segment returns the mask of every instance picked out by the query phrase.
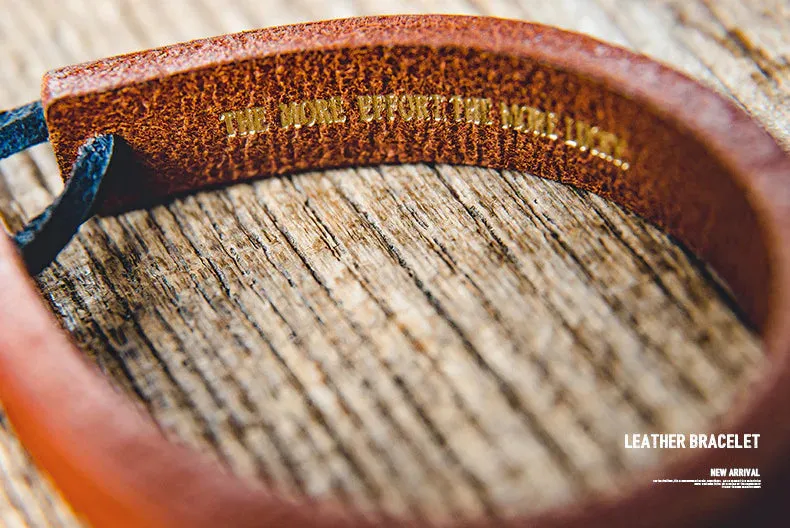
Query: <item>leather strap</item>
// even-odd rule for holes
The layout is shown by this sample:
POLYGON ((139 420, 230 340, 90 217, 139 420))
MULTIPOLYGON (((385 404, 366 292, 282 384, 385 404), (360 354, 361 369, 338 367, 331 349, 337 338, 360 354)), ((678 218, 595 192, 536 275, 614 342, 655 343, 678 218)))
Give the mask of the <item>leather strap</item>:
MULTIPOLYGON (((83 141, 98 134, 115 134, 127 141, 144 169, 133 179, 113 178, 106 189, 105 211, 132 207, 195 188, 306 169, 379 163, 426 162, 463 163, 528 171, 597 192, 664 227, 714 266, 734 291, 742 308, 761 330, 770 365, 718 428, 723 433, 761 433, 759 449, 704 450, 640 475, 631 488, 529 517, 495 521, 496 525, 554 527, 719 524, 737 509, 742 523, 766 511, 788 513, 781 493, 789 488, 790 422, 782 419, 790 403, 790 160, 767 133, 730 102, 686 77, 644 57, 583 36, 520 22, 470 17, 412 16, 354 19, 268 29, 173 46, 52 72, 44 82, 43 103, 53 145, 62 168, 70 168, 83 141), (652 486, 651 478, 699 479, 715 467, 759 467, 766 493, 708 487, 652 486)), ((0 239, 0 397, 18 434, 39 464, 48 472, 78 512, 98 526, 381 526, 422 525, 376 515, 363 515, 332 504, 287 501, 251 482, 244 482, 187 449, 167 442, 148 418, 113 389, 69 342, 40 300, 8 239, 0 239)), ((487 526, 492 521, 478 520, 464 525, 487 526)))

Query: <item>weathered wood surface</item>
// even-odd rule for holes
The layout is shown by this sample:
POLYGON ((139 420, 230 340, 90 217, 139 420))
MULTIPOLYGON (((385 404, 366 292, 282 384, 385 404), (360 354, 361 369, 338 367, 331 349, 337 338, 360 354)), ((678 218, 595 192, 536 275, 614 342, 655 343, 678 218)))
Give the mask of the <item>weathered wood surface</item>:
MULTIPOLYGON (((431 517, 531 511, 599 489, 606 489, 656 460, 653 452, 622 450, 622 432, 698 430, 722 414, 763 361, 758 342, 731 311, 727 300, 703 267, 654 228, 593 195, 517 173, 453 167, 404 166, 311 173, 203 193, 148 210, 89 222, 40 281, 42 293, 64 326, 107 375, 149 410, 169 435, 213 454, 241 474, 261 478, 280 489, 431 517)), ((735 98, 790 147, 790 6, 786 1, 618 0, 469 1, 460 0, 333 3, 310 0, 259 2, 162 1, 62 2, 0 0, 0 107, 9 108, 37 97, 41 73, 56 66, 187 39, 269 25, 360 14, 431 11, 478 13, 533 20, 582 31, 633 48, 674 65, 735 98)), ((0 430, 0 523, 6 526, 77 526, 80 522, 26 457, 5 419, 0 430)), ((0 212, 14 230, 47 204, 61 187, 47 146, 0 163, 0 212)))

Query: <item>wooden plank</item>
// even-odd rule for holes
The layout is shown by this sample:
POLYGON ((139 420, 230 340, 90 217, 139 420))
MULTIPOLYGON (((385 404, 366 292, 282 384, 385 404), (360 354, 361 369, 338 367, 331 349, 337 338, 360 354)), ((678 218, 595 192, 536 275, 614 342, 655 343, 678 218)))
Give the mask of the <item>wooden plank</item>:
MULTIPOLYGON (((278 489, 432 518, 532 511, 597 490, 611 489, 631 473, 657 461, 655 453, 622 450, 622 432, 693 431, 721 416, 763 363, 758 340, 733 314, 730 300, 705 267, 650 225, 593 195, 517 173, 444 166, 402 166, 327 171, 246 184, 194 195, 153 209, 90 221, 39 282, 43 294, 67 331, 105 373, 149 411, 172 438, 211 453, 241 475, 263 479, 278 489)), ((0 1, 0 108, 13 107, 36 97, 41 73, 52 67, 171 42, 261 26, 359 14, 432 11, 477 13, 535 20, 585 32, 648 53, 729 94, 790 146, 790 117, 787 112, 789 16, 784 2, 575 0, 524 2, 446 0, 439 5, 418 0, 338 4, 306 0, 273 2, 264 9, 251 0, 220 4, 203 0, 51 4, 42 0, 27 3, 0 1)), ((6 421, 0 421, 0 522, 8 526, 79 526, 79 520, 27 458, 6 421)), ((0 213, 14 230, 47 204, 60 189, 55 164, 46 146, 0 163, 0 213)))

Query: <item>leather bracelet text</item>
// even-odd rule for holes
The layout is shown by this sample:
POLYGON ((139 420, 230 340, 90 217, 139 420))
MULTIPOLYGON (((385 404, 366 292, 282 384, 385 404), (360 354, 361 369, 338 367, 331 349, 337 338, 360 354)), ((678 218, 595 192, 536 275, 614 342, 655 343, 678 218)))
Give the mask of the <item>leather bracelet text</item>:
MULTIPOLYGON (((643 56, 577 34, 515 21, 456 16, 401 16, 340 20, 267 29, 187 43, 61 69, 46 75, 41 104, 0 116, 0 127, 27 132, 30 144, 47 138, 35 116, 43 117, 63 175, 72 175, 60 208, 82 207, 64 223, 51 221, 52 211, 16 239, 24 249, 46 235, 48 242, 25 254, 32 272, 46 264, 53 251, 94 209, 108 213, 153 203, 181 192, 258 177, 311 169, 391 163, 436 162, 521 170, 599 193, 667 230, 713 266, 732 289, 742 309, 760 330, 770 362, 761 379, 720 425, 720 432, 761 434, 759 449, 706 450, 647 473, 692 480, 716 467, 761 467, 766 490, 755 493, 709 487, 650 487, 648 477, 634 487, 528 517, 498 520, 499 525, 552 527, 689 525, 718 522, 735 510, 753 512, 782 508, 780 493, 788 491, 790 423, 785 420, 790 393, 790 159, 767 133, 730 102, 686 77, 643 56), (113 168, 121 144, 142 170, 127 178, 113 168)), ((0 398, 20 439, 78 512, 96 526, 393 526, 420 522, 355 512, 338 505, 309 501, 299 504, 234 476, 186 448, 167 442, 152 422, 86 363, 43 305, 10 239, 0 236, 0 398)), ((28 146, 19 141, 0 154, 28 146)), ((493 521, 478 520, 464 526, 484 526, 493 521)))

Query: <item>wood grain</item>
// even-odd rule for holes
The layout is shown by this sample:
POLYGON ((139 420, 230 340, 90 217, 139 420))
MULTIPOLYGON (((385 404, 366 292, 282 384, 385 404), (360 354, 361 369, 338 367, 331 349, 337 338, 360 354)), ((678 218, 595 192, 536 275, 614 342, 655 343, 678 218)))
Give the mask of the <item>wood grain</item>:
MULTIPOLYGON (((715 423, 763 364, 758 340, 739 320, 726 291, 703 265, 653 227, 596 196, 518 173, 454 167, 418 165, 309 173, 197 194, 162 206, 89 222, 39 282, 43 294, 67 331, 116 384, 146 407, 170 436, 213 454, 240 474, 263 479, 279 489, 432 518, 532 511, 623 483, 657 459, 655 452, 623 450, 623 432, 695 431, 715 423)), ((790 7, 783 1, 622 0, 464 1, 388 1, 385 12, 437 11, 485 14, 535 20, 585 32, 650 54, 731 95, 789 147, 790 7)), ((382 13, 380 3, 367 0, 331 5, 313 0, 219 3, 206 1, 16 2, 0 1, 0 108, 12 107, 37 97, 40 76, 48 68, 172 42, 255 27, 332 17, 382 13)), ((0 522, 7 526, 79 526, 79 520, 26 457, 5 419, 0 430, 0 522)), ((57 168, 46 146, 0 163, 0 211, 11 229, 17 229, 60 191, 57 168)))

